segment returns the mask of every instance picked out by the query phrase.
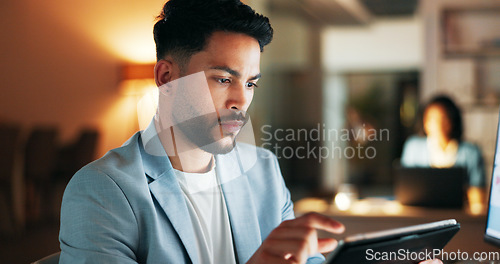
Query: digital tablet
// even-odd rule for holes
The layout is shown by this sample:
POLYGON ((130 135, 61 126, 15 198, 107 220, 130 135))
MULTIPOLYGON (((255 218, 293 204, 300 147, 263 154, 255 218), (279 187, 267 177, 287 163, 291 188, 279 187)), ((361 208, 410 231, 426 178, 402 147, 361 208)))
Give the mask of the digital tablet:
POLYGON ((330 264, 339 264, 354 263, 358 264, 367 263, 417 263, 424 260, 434 258, 438 256, 442 249, 460 229, 460 224, 453 219, 406 227, 348 236, 339 242, 337 248, 329 254, 325 263, 330 264))

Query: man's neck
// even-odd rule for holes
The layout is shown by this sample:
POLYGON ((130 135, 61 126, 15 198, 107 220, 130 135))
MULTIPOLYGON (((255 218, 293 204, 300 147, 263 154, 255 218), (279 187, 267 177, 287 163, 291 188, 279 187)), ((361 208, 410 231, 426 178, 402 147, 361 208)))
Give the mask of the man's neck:
POLYGON ((174 169, 185 172, 194 173, 203 173, 209 171, 211 168, 213 158, 213 154, 207 152, 201 149, 186 139, 182 132, 174 127, 170 127, 166 129, 162 129, 157 122, 156 125, 157 132, 161 143, 174 169))
POLYGON ((202 173, 210 171, 212 165, 213 155, 204 151, 200 149, 195 149, 193 150, 184 152, 179 154, 175 156, 168 156, 171 162, 174 169, 185 172, 192 173, 202 173))

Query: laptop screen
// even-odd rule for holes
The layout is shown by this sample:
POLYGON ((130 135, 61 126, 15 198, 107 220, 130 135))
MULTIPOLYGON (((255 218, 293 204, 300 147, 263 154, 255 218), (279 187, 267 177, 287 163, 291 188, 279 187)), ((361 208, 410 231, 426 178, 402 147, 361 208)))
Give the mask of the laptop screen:
POLYGON ((497 132, 497 139, 494 162, 493 169, 488 208, 488 214, 486 226, 485 237, 486 241, 500 247, 500 126, 497 132))

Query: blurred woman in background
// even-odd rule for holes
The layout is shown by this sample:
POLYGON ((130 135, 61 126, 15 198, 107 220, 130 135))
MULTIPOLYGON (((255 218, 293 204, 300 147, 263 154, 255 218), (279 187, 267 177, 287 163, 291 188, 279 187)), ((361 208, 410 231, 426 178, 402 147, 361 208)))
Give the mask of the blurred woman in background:
POLYGON ((485 181, 485 174, 482 156, 480 149, 476 145, 463 141, 463 124, 461 114, 459 109, 451 99, 445 96, 439 96, 432 99, 425 107, 423 113, 423 130, 426 137, 413 136, 408 139, 404 146, 400 164, 405 167, 431 167, 438 168, 463 167, 467 170, 469 187, 468 194, 469 204, 475 204, 476 207, 481 206, 483 200, 485 181))

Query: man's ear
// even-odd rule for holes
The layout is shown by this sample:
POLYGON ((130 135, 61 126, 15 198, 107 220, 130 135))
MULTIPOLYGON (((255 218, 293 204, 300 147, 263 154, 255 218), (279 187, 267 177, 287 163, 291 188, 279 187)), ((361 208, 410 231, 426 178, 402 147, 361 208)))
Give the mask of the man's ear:
POLYGON ((159 87, 164 84, 176 79, 179 77, 179 70, 177 64, 170 58, 166 58, 168 59, 163 59, 158 61, 155 66, 154 72, 156 85, 159 87))

